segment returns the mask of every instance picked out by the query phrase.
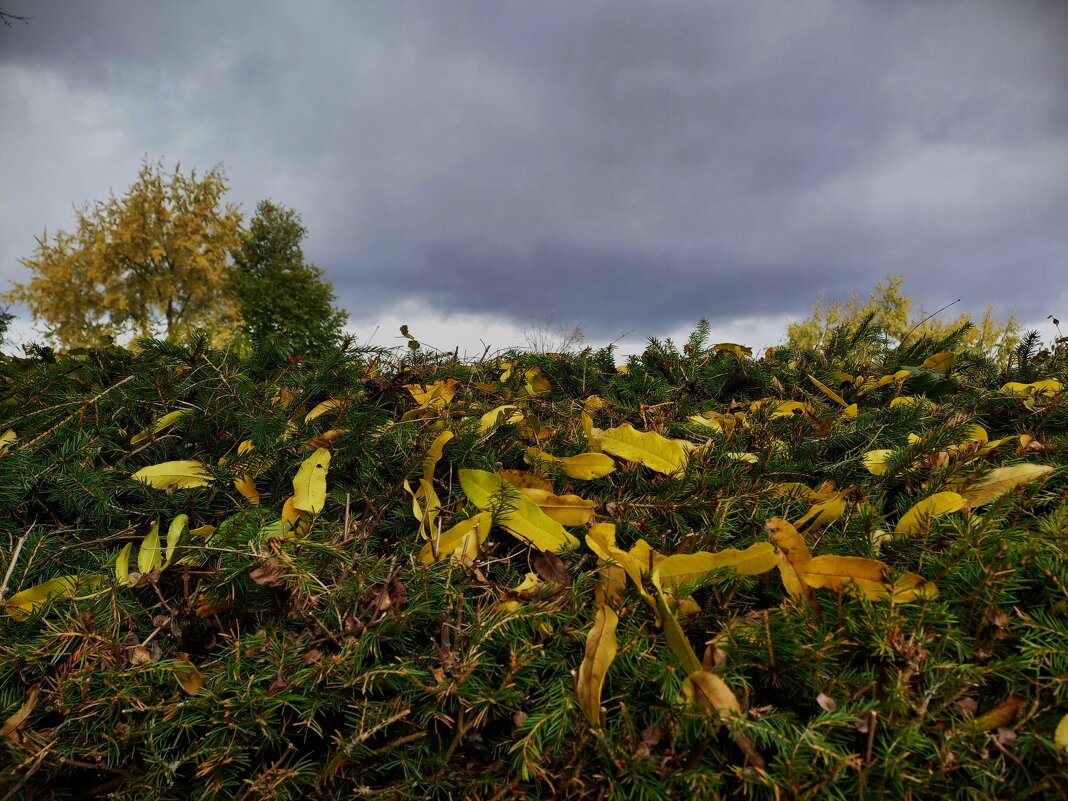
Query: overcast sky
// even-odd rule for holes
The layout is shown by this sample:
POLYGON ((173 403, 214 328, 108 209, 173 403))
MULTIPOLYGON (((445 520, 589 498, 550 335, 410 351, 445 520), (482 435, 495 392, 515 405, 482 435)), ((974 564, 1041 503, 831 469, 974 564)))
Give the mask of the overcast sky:
POLYGON ((144 158, 203 169, 221 164, 246 215, 265 197, 298 210, 308 228, 305 255, 325 270, 359 335, 381 345, 396 345, 401 322, 434 346, 472 351, 523 343, 523 330, 552 318, 551 328, 580 324, 593 345, 623 338, 623 350, 639 350, 649 336, 685 336, 702 317, 711 319, 714 338, 763 346, 778 342, 786 320, 806 318, 822 289, 830 299, 867 292, 886 274, 906 275, 905 290, 930 311, 961 297, 954 310, 982 311, 989 302, 1050 334, 1047 314, 1068 315, 1068 2, 741 0, 411 2, 0 0, 0 10, 33 18, 0 31, 0 289, 29 275, 19 263, 44 229, 72 228, 74 206, 126 191, 144 158))

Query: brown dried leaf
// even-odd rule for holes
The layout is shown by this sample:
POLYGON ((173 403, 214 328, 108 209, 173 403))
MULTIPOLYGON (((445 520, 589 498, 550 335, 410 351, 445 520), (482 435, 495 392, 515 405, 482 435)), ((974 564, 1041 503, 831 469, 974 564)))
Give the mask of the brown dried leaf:
POLYGON ((17 711, 6 720, 0 729, 0 737, 8 737, 14 734, 25 722, 33 710, 36 704, 40 688, 35 686, 29 690, 27 698, 17 711))
POLYGON ((975 719, 969 727, 975 731, 989 731, 1006 726, 1013 721, 1026 705, 1026 699, 1011 694, 1004 702, 988 712, 975 719))
POLYGON ((556 554, 549 552, 544 552, 533 559, 533 565, 537 573, 543 581, 555 585, 561 589, 570 586, 571 580, 563 563, 556 554))
POLYGON ((817 704, 825 711, 830 712, 836 711, 838 707, 837 702, 830 696, 822 692, 819 692, 816 697, 817 704))
POLYGON ((286 586, 286 578, 289 574, 289 568, 278 560, 272 558, 260 563, 249 571, 249 578, 258 585, 273 589, 280 588, 286 586))
POLYGON ((173 671, 183 690, 190 695, 196 695, 204 689, 205 683, 202 675, 198 669, 188 658, 188 653, 179 653, 174 661, 173 671))

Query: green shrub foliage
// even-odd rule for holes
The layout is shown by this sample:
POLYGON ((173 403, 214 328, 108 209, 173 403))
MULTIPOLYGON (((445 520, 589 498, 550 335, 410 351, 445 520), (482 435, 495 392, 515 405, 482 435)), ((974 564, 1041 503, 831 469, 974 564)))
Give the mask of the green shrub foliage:
POLYGON ((1064 478, 1068 404, 1064 355, 1025 337, 1008 367, 954 350, 953 333, 889 346, 862 328, 836 331, 820 350, 777 349, 755 359, 728 343, 712 344, 705 322, 683 346, 659 340, 618 369, 609 349, 569 355, 510 353, 471 364, 412 350, 402 354, 319 343, 305 356, 272 336, 257 337, 248 355, 214 349, 202 335, 183 345, 143 339, 137 349, 46 350, 0 362, 0 542, 5 612, 0 618, 0 798, 245 799, 452 798, 1061 799, 1068 784, 1068 753, 1056 734, 1068 708, 1068 500, 1064 478), (544 554, 508 532, 525 508, 515 486, 492 501, 493 524, 482 545, 466 557, 442 553, 438 534, 479 512, 459 478, 498 469, 593 503, 596 524, 612 524, 621 553, 647 543, 640 579, 611 584, 585 524, 565 526, 579 546, 544 554), (855 575, 830 588, 806 572, 790 591, 780 548, 762 571, 721 570, 662 589, 650 578, 660 556, 770 549, 768 520, 793 521, 812 557, 852 557, 879 566, 868 593, 855 575), (606 604, 618 615, 614 653, 593 696, 587 682, 593 625, 606 604), (651 455, 619 456, 627 423, 682 468, 659 472, 651 455), (139 483, 135 472, 172 462, 195 465, 199 479, 139 483), (564 458, 587 452, 616 468, 599 478, 576 479, 564 458), (991 471, 1025 463, 1047 467, 1034 479, 990 489, 991 471), (903 519, 915 505, 940 492, 964 499, 956 508, 903 519), (686 655, 692 652, 716 697, 695 694, 686 655), (315 503, 314 469, 327 476, 321 511, 300 510, 315 503))

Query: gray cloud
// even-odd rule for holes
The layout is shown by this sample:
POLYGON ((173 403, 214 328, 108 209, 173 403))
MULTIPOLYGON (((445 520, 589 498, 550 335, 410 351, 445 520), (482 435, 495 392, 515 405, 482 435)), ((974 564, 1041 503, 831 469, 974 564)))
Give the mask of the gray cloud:
POLYGON ((189 2, 181 4, 71 3, 37 1, 31 25, 0 31, 0 104, 17 112, 1 133, 0 279, 20 277, 17 263, 43 227, 65 225, 70 203, 101 197, 130 183, 143 154, 196 166, 227 165, 235 198, 250 210, 261 196, 297 207, 311 231, 307 255, 324 267, 349 311, 362 317, 410 298, 447 312, 496 314, 522 322, 548 315, 584 324, 592 336, 611 336, 624 327, 655 335, 707 316, 806 315, 821 289, 832 297, 865 291, 890 272, 907 275, 906 288, 931 309, 960 296, 968 309, 994 303, 1027 319, 1062 310, 1068 299, 1061 276, 1068 254, 1068 4, 1049 2, 728 2, 364 3, 189 2))

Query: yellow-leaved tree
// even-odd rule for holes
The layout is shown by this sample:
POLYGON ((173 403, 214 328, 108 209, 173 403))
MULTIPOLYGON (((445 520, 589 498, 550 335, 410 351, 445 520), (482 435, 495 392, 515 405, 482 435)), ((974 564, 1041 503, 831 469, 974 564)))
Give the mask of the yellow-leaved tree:
POLYGON ((1013 316, 1004 321, 995 317, 993 307, 989 305, 980 319, 973 319, 967 312, 954 318, 943 318, 939 315, 930 316, 922 309, 917 313, 912 312, 912 298, 902 293, 903 276, 890 276, 877 284, 863 305, 854 293, 848 302, 836 301, 828 305, 822 297, 815 304, 812 316, 803 321, 789 323, 787 329, 788 345, 797 348, 820 348, 835 328, 854 325, 874 312, 873 323, 898 343, 907 338, 910 343, 924 336, 938 340, 969 322, 973 326, 963 337, 961 348, 1004 361, 1019 339, 1019 325, 1013 316))
POLYGON ((194 169, 186 176, 177 165, 172 174, 165 174, 161 165, 143 162, 138 178, 123 197, 86 205, 79 209, 74 232, 59 231, 50 237, 47 231, 38 240, 34 256, 20 260, 33 274, 27 284, 16 284, 5 300, 26 304, 35 320, 42 323, 49 338, 62 347, 96 346, 131 336, 151 336, 177 340, 199 328, 220 340, 239 329, 240 317, 230 286, 229 253, 240 241, 242 217, 236 206, 222 202, 228 187, 222 171, 217 168, 199 176, 194 169))

